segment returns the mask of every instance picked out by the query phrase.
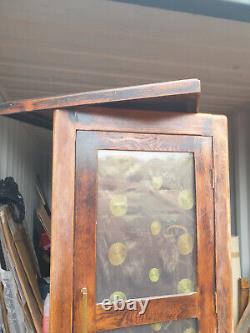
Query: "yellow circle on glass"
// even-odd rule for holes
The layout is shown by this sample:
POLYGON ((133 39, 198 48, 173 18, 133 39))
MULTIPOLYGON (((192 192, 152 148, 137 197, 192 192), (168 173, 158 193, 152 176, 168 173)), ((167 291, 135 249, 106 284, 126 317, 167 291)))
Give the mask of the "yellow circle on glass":
POLYGON ((187 255, 191 253, 193 249, 193 240, 192 236, 188 233, 185 233, 180 236, 179 237, 177 243, 178 249, 180 254, 183 255, 187 255))
POLYGON ((156 236, 157 235, 161 232, 161 223, 159 221, 155 221, 151 223, 151 231, 152 235, 156 236))
POLYGON ((128 206, 127 199, 126 195, 118 194, 112 197, 109 205, 111 213, 115 216, 118 217, 124 216, 126 214, 128 206))
POLYGON ((127 249, 126 245, 120 242, 119 242, 112 244, 108 251, 108 256, 109 260, 112 265, 117 266, 121 265, 124 261, 126 257, 127 253, 127 249))
POLYGON ((151 326, 153 330, 153 331, 158 332, 160 331, 162 327, 162 323, 153 323, 155 324, 151 324, 151 326))
POLYGON ((178 286, 178 293, 183 294, 193 292, 194 287, 193 286, 193 282, 189 279, 183 279, 179 281, 178 286))
POLYGON ((194 205, 194 199, 193 192, 190 190, 182 190, 184 191, 180 191, 178 197, 178 203, 181 208, 186 210, 190 210, 194 205))
POLYGON ((196 330, 193 328, 191 327, 186 329, 182 332, 185 333, 196 333, 196 330))
POLYGON ((113 292, 110 296, 110 301, 113 302, 120 300, 126 300, 126 294, 124 292, 120 291, 117 291, 113 292))
POLYGON ((150 281, 155 283, 159 281, 160 277, 160 269, 156 268, 151 268, 149 271, 149 277, 150 281))
POLYGON ((162 187, 163 183, 163 180, 161 176, 153 176, 151 179, 151 183, 153 188, 157 190, 158 190, 162 187))

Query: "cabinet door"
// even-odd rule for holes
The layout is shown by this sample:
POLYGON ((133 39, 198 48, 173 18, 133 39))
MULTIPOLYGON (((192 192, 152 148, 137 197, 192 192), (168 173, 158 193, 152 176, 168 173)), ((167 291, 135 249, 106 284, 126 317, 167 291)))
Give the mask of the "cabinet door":
POLYGON ((78 131, 76 139, 76 166, 74 275, 74 333, 118 330, 122 333, 162 332, 169 333, 211 333, 216 331, 214 279, 214 214, 212 168, 212 142, 210 137, 86 131, 78 131))

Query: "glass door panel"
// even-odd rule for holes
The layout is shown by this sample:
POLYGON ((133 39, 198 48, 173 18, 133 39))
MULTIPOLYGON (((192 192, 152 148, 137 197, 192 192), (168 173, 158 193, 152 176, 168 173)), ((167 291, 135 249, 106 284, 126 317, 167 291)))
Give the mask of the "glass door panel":
POLYGON ((196 231, 194 157, 192 153, 176 152, 151 152, 100 150, 98 154, 97 221, 97 263, 96 267, 97 285, 97 303, 101 303, 106 299, 113 301, 120 298, 127 299, 190 293, 196 291, 196 231))

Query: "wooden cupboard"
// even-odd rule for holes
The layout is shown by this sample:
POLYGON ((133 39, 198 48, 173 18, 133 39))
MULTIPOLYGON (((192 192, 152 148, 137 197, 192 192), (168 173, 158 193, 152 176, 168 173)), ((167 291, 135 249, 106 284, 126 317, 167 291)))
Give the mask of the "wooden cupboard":
POLYGON ((227 121, 225 116, 198 114, 200 83, 194 79, 118 89, 1 104, 0 109, 2 114, 41 126, 53 128, 53 187, 52 225, 51 304, 50 331, 64 333, 93 333, 97 331, 112 331, 119 333, 169 332, 174 333, 232 333, 232 308, 230 245, 230 222, 229 199, 227 121), (125 306, 122 310, 114 307, 125 306))

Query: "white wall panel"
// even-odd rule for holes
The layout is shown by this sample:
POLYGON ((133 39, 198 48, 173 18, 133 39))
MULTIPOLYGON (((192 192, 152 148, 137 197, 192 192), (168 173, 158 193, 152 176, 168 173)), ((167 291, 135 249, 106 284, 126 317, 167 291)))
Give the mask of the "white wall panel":
POLYGON ((233 149, 234 179, 234 184, 231 180, 231 185, 234 196, 235 208, 235 232, 240 238, 241 265, 242 269, 242 276, 246 278, 250 278, 250 227, 249 223, 250 213, 250 207, 249 203, 250 197, 249 177, 250 173, 250 156, 249 152, 250 148, 250 136, 249 129, 250 117, 249 112, 245 111, 246 112, 241 112, 233 117, 233 131, 231 141, 234 145, 233 149))
POLYGON ((0 179, 4 178, 11 175, 19 185, 19 189, 24 198, 26 211, 25 225, 31 238, 32 236, 33 228, 34 212, 37 205, 37 196, 35 188, 36 175, 41 174, 42 184, 46 193, 50 198, 50 179, 51 181, 50 172, 51 146, 51 132, 47 130, 38 128, 15 120, 1 117, 0 120, 0 179))

